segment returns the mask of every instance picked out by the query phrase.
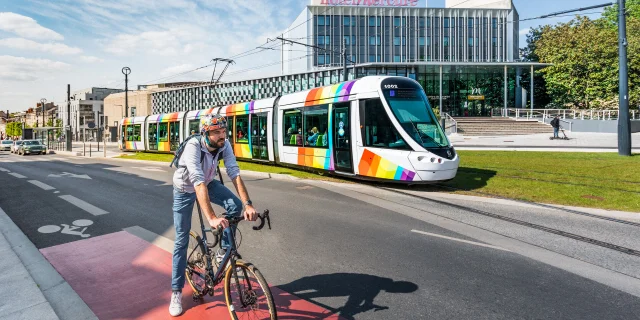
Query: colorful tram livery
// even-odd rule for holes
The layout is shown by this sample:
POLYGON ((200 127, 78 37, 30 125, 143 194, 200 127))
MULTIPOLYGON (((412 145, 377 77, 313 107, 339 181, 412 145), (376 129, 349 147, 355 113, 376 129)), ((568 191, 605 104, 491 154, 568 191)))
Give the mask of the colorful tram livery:
POLYGON ((338 84, 285 95, 274 98, 235 104, 219 108, 122 119, 120 148, 126 151, 173 152, 186 137, 199 130, 199 120, 202 115, 217 112, 228 117, 228 138, 238 159, 265 162, 286 166, 302 167, 360 179, 393 181, 410 184, 435 182, 449 180, 455 177, 459 163, 459 158, 433 113, 424 92, 418 83, 409 78, 372 76, 338 84))

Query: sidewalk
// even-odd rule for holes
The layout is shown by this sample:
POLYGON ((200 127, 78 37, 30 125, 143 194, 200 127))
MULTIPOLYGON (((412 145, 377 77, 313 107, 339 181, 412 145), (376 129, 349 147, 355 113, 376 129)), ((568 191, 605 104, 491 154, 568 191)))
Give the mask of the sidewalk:
POLYGON ((0 270, 4 270, 0 275, 0 319, 37 319, 41 320, 58 319, 98 319, 84 302, 43 256, 40 252, 0 207, 0 270))
MULTIPOLYGON (((605 133, 567 132, 566 133, 570 140, 551 140, 548 138, 553 136, 552 132, 545 134, 520 135, 504 136, 466 136, 459 134, 451 134, 449 138, 451 142, 457 150, 509 150, 532 151, 554 151, 577 152, 617 152, 618 144, 618 139, 617 134, 605 133)), ((632 152, 636 153, 640 153, 640 133, 633 133, 631 138, 632 142, 632 152)))

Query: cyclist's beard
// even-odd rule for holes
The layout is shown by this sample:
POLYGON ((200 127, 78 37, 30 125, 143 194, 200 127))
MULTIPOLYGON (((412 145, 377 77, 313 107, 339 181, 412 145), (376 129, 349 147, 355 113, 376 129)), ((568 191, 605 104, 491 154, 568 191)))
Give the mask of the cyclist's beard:
POLYGON ((223 147, 225 142, 225 138, 222 138, 212 143, 210 139, 208 133, 205 137, 205 141, 208 147, 209 147, 214 149, 223 147))

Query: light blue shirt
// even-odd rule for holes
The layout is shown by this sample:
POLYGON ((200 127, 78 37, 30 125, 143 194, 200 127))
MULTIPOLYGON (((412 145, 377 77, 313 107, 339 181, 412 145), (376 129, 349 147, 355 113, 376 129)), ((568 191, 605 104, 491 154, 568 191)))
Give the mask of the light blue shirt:
MULTIPOLYGON (((203 183, 208 184, 216 178, 217 174, 216 170, 219 159, 219 152, 215 157, 207 148, 202 139, 190 139, 187 143, 181 156, 178 163, 179 168, 175 172, 173 178, 173 187, 183 192, 191 193, 195 192, 195 187, 203 183), (206 156, 200 164, 201 153, 204 152, 206 156)), ((223 158, 227 174, 232 181, 241 174, 232 147, 227 139, 225 144, 222 148, 223 158)))

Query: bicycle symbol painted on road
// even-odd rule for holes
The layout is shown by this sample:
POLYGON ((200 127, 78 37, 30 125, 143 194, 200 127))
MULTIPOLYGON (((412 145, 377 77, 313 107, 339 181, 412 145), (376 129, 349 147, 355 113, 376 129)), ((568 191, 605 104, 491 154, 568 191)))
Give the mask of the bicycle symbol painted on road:
POLYGON ((63 224, 59 225, 49 225, 43 226, 38 229, 38 232, 43 233, 55 233, 60 232, 64 234, 76 235, 85 238, 90 237, 90 234, 83 233, 87 230, 87 227, 93 224, 93 221, 86 219, 80 219, 72 222, 72 225, 63 224), (77 230, 82 228, 81 232, 77 230))

